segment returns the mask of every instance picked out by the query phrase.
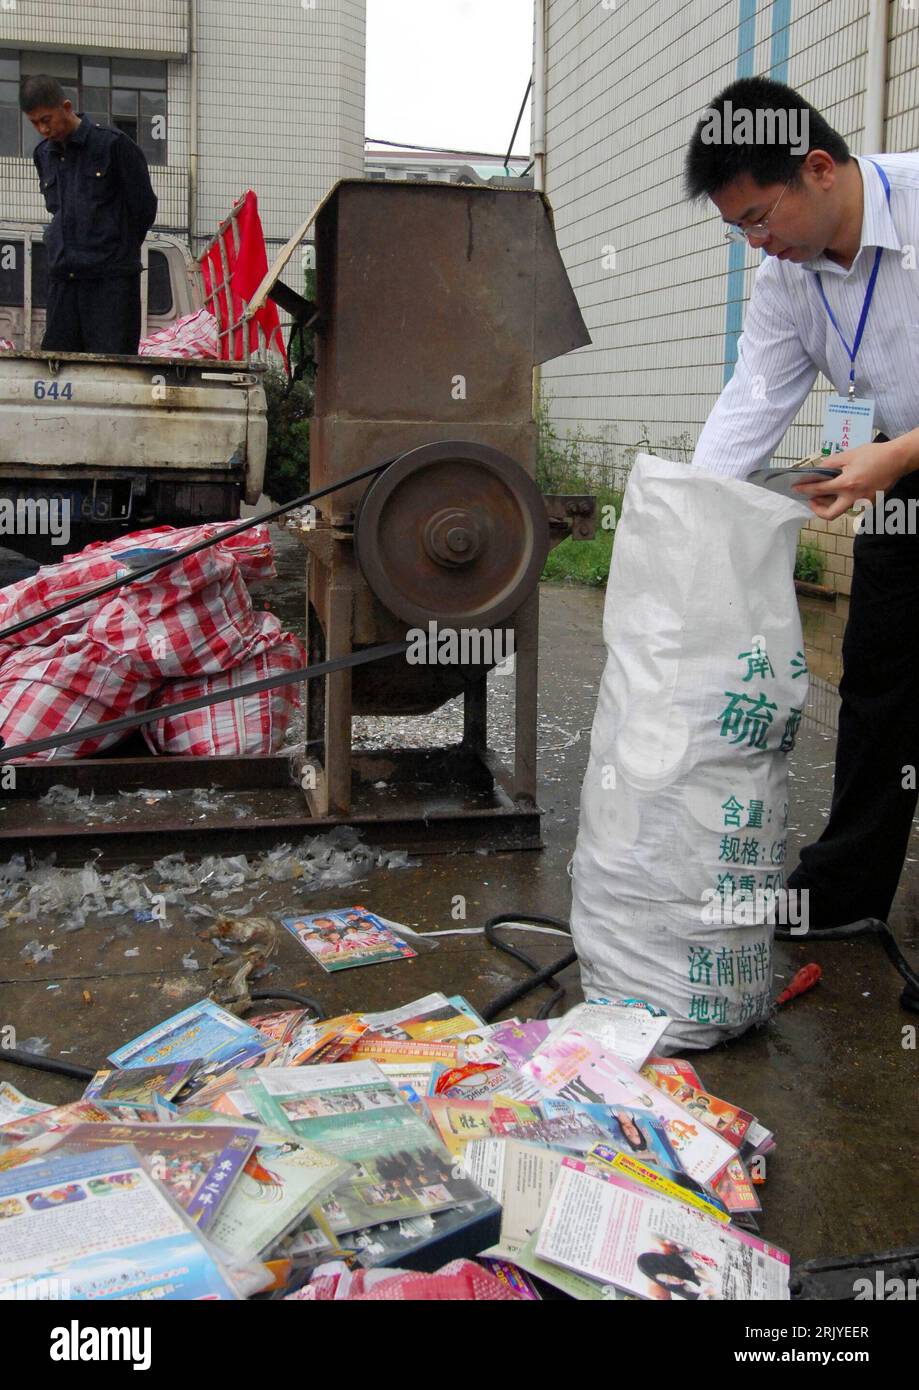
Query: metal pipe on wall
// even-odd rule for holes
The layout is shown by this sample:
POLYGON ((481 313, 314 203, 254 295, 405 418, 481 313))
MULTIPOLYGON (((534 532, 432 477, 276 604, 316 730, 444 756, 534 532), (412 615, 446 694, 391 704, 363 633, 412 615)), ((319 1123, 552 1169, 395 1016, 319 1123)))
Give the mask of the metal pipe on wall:
MULTIPOLYGON (((535 18, 533 84, 533 136, 534 188, 538 191, 545 192, 547 109, 546 95, 547 75, 547 11, 549 0, 535 0, 535 18)), ((533 391, 534 411, 538 410, 542 385, 541 365, 537 364, 533 370, 533 391)))
POLYGON ((864 101, 864 123, 862 145, 862 154, 882 153, 885 148, 885 134, 889 0, 870 0, 868 18, 868 42, 866 60, 866 85, 864 101))
POLYGON ((546 133, 547 34, 547 7, 550 0, 535 0, 534 80, 533 86, 534 138, 533 148, 534 168, 534 188, 545 192, 546 133))
POLYGON ((189 243, 193 258, 197 261, 198 185, 198 44, 197 0, 188 0, 189 91, 188 183, 187 213, 189 243))

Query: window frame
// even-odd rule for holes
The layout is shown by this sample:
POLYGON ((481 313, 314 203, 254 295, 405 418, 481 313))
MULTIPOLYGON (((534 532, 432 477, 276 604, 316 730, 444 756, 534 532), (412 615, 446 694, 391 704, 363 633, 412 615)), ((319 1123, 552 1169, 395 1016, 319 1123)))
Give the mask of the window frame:
MULTIPOLYGON (((130 93, 133 98, 134 116, 121 115, 124 122, 133 124, 136 134, 125 131, 144 152, 152 169, 168 167, 169 70, 167 60, 144 58, 141 54, 129 59, 95 53, 71 52, 58 54, 54 51, 53 56, 60 59, 75 59, 77 71, 76 84, 65 78, 59 79, 72 100, 75 91, 75 110, 86 111, 86 90, 93 92, 93 109, 88 113, 90 118, 116 129, 124 129, 113 110, 113 95, 130 93), (130 63, 148 63, 162 70, 156 77, 163 85, 139 86, 126 85, 131 78, 112 72, 115 61, 130 63), (164 107, 163 119, 166 126, 166 133, 161 141, 144 140, 144 122, 159 119, 159 113, 146 117, 142 110, 143 97, 160 99, 164 107), (108 86, 100 86, 98 79, 103 67, 108 71, 108 86), (86 81, 84 77, 84 65, 96 69, 92 80, 86 81), (106 109, 104 113, 99 108, 99 95, 103 91, 106 97, 106 109)), ((18 97, 14 105, 8 101, 0 103, 3 109, 15 111, 18 134, 18 147, 16 151, 0 149, 0 158, 30 158, 37 143, 25 114, 19 112, 18 97)), ((16 60, 20 77, 2 79, 19 84, 23 76, 23 58, 41 50, 0 49, 0 56, 16 60)))

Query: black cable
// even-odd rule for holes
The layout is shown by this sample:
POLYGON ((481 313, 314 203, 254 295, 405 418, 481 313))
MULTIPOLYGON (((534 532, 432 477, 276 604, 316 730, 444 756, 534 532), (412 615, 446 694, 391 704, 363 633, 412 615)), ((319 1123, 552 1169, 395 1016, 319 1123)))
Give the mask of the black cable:
POLYGON ((253 1002, 279 999, 297 1003, 301 1006, 312 1010, 318 1020, 326 1019, 328 1015, 321 1005, 310 996, 291 990, 252 991, 249 996, 253 1002))
POLYGON ((61 1060, 17 1049, 2 1049, 0 1053, 0 1059, 25 1067, 65 1076, 78 1080, 89 1081, 95 1074, 94 1070, 61 1060))
POLYGON ((504 161, 504 165, 505 173, 509 175, 508 164, 521 122, 526 104, 533 86, 533 76, 531 72, 517 119, 504 161))
POLYGON ((545 968, 521 950, 511 945, 497 934, 497 927, 509 923, 550 926, 571 933, 569 924, 555 917, 538 914, 505 913, 490 917, 484 926, 485 937, 491 944, 520 962, 532 973, 530 978, 506 990, 481 1011, 484 1022, 492 1022, 497 1015, 540 986, 549 985, 553 992, 537 1013, 536 1018, 546 1018, 565 996, 565 988, 553 977, 578 959, 574 949, 545 968))
POLYGON ((867 918, 854 923, 836 927, 808 929, 807 933, 793 932, 788 928, 775 927, 775 939, 801 943, 804 939, 820 941, 848 940, 864 936, 877 936, 889 959, 906 983, 900 999, 901 1007, 911 1012, 919 1013, 919 975, 913 970, 903 954, 888 924, 881 919, 867 918))
MULTIPOLYGON (((95 1070, 62 1060, 17 1049, 1 1049, 0 1059, 21 1066, 88 1082, 96 1074, 95 1070)), ((319 1021, 329 1016, 319 1003, 309 995, 290 990, 253 991, 250 995, 252 1001, 284 1000, 295 1003, 312 1011, 319 1021)))

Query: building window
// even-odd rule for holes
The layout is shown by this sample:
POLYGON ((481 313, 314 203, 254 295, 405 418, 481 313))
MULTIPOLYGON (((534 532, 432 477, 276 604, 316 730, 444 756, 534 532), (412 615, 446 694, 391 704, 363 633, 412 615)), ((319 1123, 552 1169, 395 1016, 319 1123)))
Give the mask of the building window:
POLYGON ((167 164, 167 64, 163 61, 95 56, 83 56, 46 51, 13 52, 0 49, 0 155, 30 156, 40 139, 26 116, 19 112, 19 83, 23 77, 45 74, 56 77, 76 110, 83 113, 91 121, 121 130, 139 144, 151 165, 167 164))

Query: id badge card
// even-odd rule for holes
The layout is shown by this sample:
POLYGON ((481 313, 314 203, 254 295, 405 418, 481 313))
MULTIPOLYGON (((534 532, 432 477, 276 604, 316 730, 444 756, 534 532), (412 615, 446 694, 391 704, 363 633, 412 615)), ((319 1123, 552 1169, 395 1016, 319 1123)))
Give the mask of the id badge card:
POLYGON ((821 442, 821 455, 828 456, 872 442, 875 402, 868 398, 845 398, 831 394, 827 402, 821 442))

